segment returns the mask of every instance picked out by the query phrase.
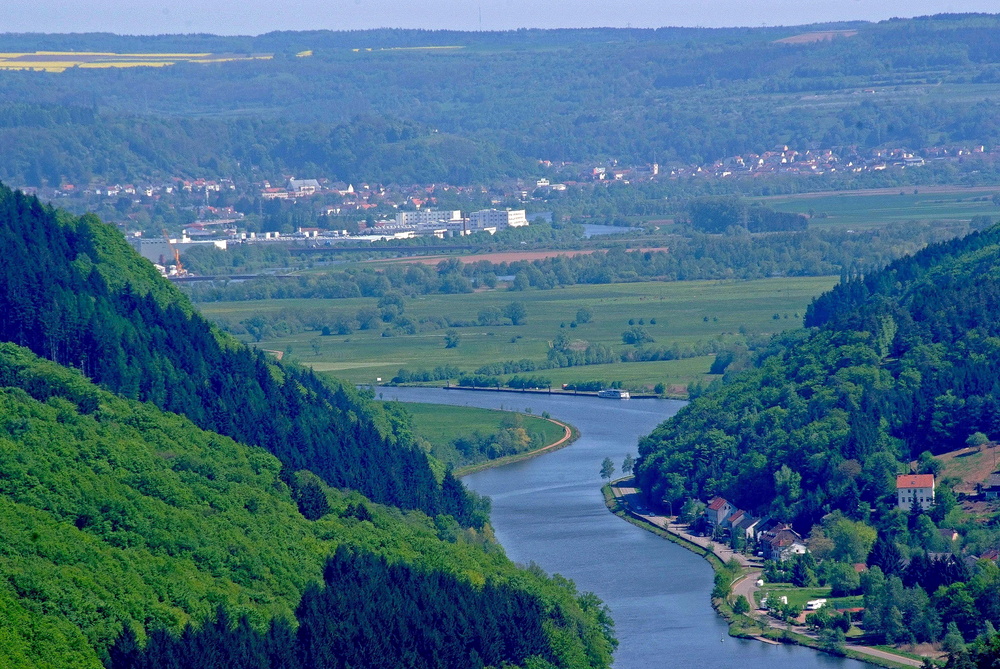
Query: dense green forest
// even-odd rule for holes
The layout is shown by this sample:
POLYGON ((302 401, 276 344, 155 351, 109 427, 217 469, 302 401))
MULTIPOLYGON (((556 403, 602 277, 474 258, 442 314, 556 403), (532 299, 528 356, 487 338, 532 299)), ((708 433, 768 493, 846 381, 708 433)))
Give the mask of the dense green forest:
POLYGON ((6 157, 0 178, 27 185, 85 182, 92 176, 119 181, 159 175, 275 177, 285 172, 317 172, 316 176, 401 182, 466 181, 540 172, 529 160, 705 163, 726 156, 787 144, 798 148, 903 146, 912 149, 951 143, 998 144, 996 83, 1000 82, 998 18, 990 15, 943 15, 916 19, 833 26, 858 31, 854 36, 802 44, 779 43, 774 40, 818 28, 519 31, 505 34, 396 31, 275 33, 254 38, 188 37, 117 37, 105 35, 9 35, 0 37, 3 50, 82 48, 148 50, 216 47, 223 51, 276 53, 274 60, 130 69, 71 69, 62 73, 0 72, 0 144, 6 157), (417 45, 463 47, 427 50, 394 48, 417 45), (308 48, 314 54, 303 59, 289 55, 308 48), (69 101, 80 109, 58 109, 69 101))
POLYGON ((226 121, 98 112, 91 108, 16 103, 0 107, 0 142, 8 159, 0 170, 1 179, 24 185, 75 183, 109 180, 142 181, 151 178, 177 176, 226 176, 247 179, 275 178, 286 173, 315 175, 341 181, 358 180, 398 183, 445 182, 459 184, 490 182, 523 174, 533 169, 528 161, 489 142, 441 133, 413 121, 395 120, 369 115, 330 125, 296 124, 277 120, 243 119, 226 121))
POLYGON ((284 620, 273 620, 267 632, 258 632, 246 621, 238 621, 234 628, 224 613, 211 623, 176 634, 155 634, 141 650, 133 634, 127 631, 110 650, 109 669, 158 669, 171 667, 252 669, 269 667, 323 669, 353 667, 357 669, 463 667, 474 669, 514 665, 544 666, 556 661, 542 625, 545 615, 540 598, 505 584, 488 583, 480 588, 447 573, 414 568, 404 564, 389 564, 384 558, 367 553, 356 553, 341 546, 324 566, 323 587, 309 586, 296 611, 297 631, 293 632, 284 620))
MULTIPOLYGON (((310 521, 301 514, 280 462, 264 451, 198 428, 189 419, 102 390, 77 373, 10 344, 0 344, 0 608, 0 664, 14 669, 99 668, 104 658, 113 666, 216 667, 223 651, 206 640, 210 635, 279 640, 283 658, 292 655, 306 664, 245 664, 224 666, 344 666, 312 663, 314 657, 351 659, 353 666, 417 666, 400 657, 397 663, 356 664, 344 645, 344 632, 383 640, 422 615, 433 618, 415 652, 425 660, 441 649, 463 660, 451 666, 476 666, 475 655, 536 667, 606 667, 611 654, 610 621, 592 595, 578 595, 569 582, 514 568, 486 531, 463 530, 453 520, 374 505, 356 493, 319 486, 325 510, 310 521), (127 638, 154 655, 175 633, 204 641, 204 652, 185 654, 184 661, 216 664, 119 665, 127 638), (386 602, 362 594, 382 587, 406 609, 384 607, 379 616, 360 605, 386 602), (517 629, 487 623, 489 614, 505 618, 511 607, 517 608, 517 629), (346 605, 365 616, 327 618, 327 613, 346 605)), ((227 645, 229 654, 245 648, 227 645)))
POLYGON ((151 402, 166 410, 186 415, 201 427, 271 451, 291 470, 308 469, 333 486, 357 489, 377 502, 451 515, 464 524, 480 526, 486 521, 481 506, 454 480, 438 485, 423 452, 393 432, 391 424, 379 424, 373 410, 346 387, 329 387, 310 372, 269 360, 266 355, 221 336, 190 307, 189 303, 128 246, 118 232, 89 215, 76 219, 44 207, 35 199, 0 186, 0 242, 6 253, 0 273, 0 309, 9 316, 0 323, 0 339, 24 346, 56 362, 81 369, 89 377, 124 396, 151 402))
POLYGON ((1000 391, 997 386, 997 314, 1000 291, 1000 228, 995 227, 958 240, 937 244, 868 275, 847 276, 834 290, 816 299, 805 316, 808 329, 780 336, 759 354, 752 369, 730 376, 721 387, 697 400, 643 441, 638 474, 645 493, 655 501, 724 495, 745 507, 793 519, 806 528, 834 509, 859 517, 874 510, 882 515, 892 504, 894 476, 906 461, 959 448, 973 432, 1000 437, 1000 391), (776 463, 782 463, 793 476, 778 477, 776 463))

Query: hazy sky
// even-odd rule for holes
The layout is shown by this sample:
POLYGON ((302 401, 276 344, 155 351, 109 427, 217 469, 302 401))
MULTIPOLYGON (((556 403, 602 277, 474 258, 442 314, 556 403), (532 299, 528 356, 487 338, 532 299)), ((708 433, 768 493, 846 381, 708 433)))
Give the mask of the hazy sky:
POLYGON ((525 27, 590 27, 733 26, 790 25, 839 20, 873 20, 948 12, 1000 12, 998 0, 285 0, 0 0, 0 32, 85 32, 100 31, 133 34, 187 33, 258 34, 275 30, 342 29, 397 27, 498 30, 525 27))

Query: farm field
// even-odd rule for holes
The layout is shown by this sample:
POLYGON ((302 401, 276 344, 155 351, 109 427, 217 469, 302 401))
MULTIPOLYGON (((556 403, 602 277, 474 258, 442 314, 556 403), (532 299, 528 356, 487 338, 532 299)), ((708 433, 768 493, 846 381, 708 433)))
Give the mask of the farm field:
MULTIPOLYGON (((740 333, 771 334, 798 327, 809 301, 835 284, 836 277, 794 277, 747 281, 654 282, 602 285, 583 285, 545 291, 514 292, 501 290, 467 294, 418 296, 406 299, 404 316, 419 324, 417 333, 383 336, 383 326, 342 335, 320 336, 321 323, 331 323, 340 315, 352 317, 363 307, 375 307, 376 298, 333 300, 306 299, 208 303, 197 305, 206 317, 234 324, 257 315, 275 322, 290 316, 317 328, 282 336, 265 337, 256 345, 263 349, 281 351, 319 372, 329 373, 355 383, 387 382, 403 367, 413 370, 451 364, 468 373, 487 363, 526 359, 544 362, 553 340, 562 332, 570 338, 573 348, 584 348, 589 344, 603 344, 618 352, 629 347, 620 340, 631 320, 645 328, 655 341, 647 346, 659 348, 687 347, 740 333), (420 320, 445 316, 473 323, 484 307, 503 308, 514 300, 524 304, 527 315, 524 325, 473 326, 438 329, 420 320), (572 328, 572 324, 581 308, 591 311, 591 321, 572 328), (445 348, 445 336, 450 331, 459 337, 458 347, 445 348)), ((679 360, 595 365, 534 372, 551 379, 554 385, 582 380, 628 380, 631 388, 680 385, 703 379, 711 364, 711 355, 679 360)))
POLYGON ((87 68, 162 67, 182 62, 197 63, 217 63, 242 60, 272 59, 272 54, 196 53, 129 53, 37 51, 29 53, 0 53, 0 70, 33 70, 59 73, 73 67, 87 68))
POLYGON ((849 226, 856 229, 878 227, 888 224, 911 221, 968 221, 975 216, 990 216, 996 219, 1000 218, 1000 207, 991 200, 999 191, 995 188, 937 187, 913 187, 828 193, 814 193, 760 198, 761 203, 780 211, 813 214, 810 227, 828 228, 849 226))

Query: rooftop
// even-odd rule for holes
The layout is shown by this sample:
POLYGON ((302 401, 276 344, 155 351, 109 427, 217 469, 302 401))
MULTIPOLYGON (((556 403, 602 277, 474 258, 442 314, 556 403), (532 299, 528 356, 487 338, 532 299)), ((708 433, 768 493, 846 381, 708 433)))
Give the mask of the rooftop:
POLYGON ((931 474, 924 474, 920 475, 913 474, 901 475, 897 476, 896 489, 934 488, 934 476, 931 474))
POLYGON ((727 500, 721 497, 717 497, 709 502, 708 508, 714 511, 716 511, 722 508, 727 504, 727 500))

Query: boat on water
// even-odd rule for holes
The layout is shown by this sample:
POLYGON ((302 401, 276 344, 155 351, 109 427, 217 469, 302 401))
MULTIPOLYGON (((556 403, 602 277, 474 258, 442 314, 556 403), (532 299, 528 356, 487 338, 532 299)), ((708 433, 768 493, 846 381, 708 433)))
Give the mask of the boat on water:
POLYGON ((605 389, 599 391, 597 395, 601 398, 620 399, 630 399, 630 394, 627 390, 615 389, 605 389))

